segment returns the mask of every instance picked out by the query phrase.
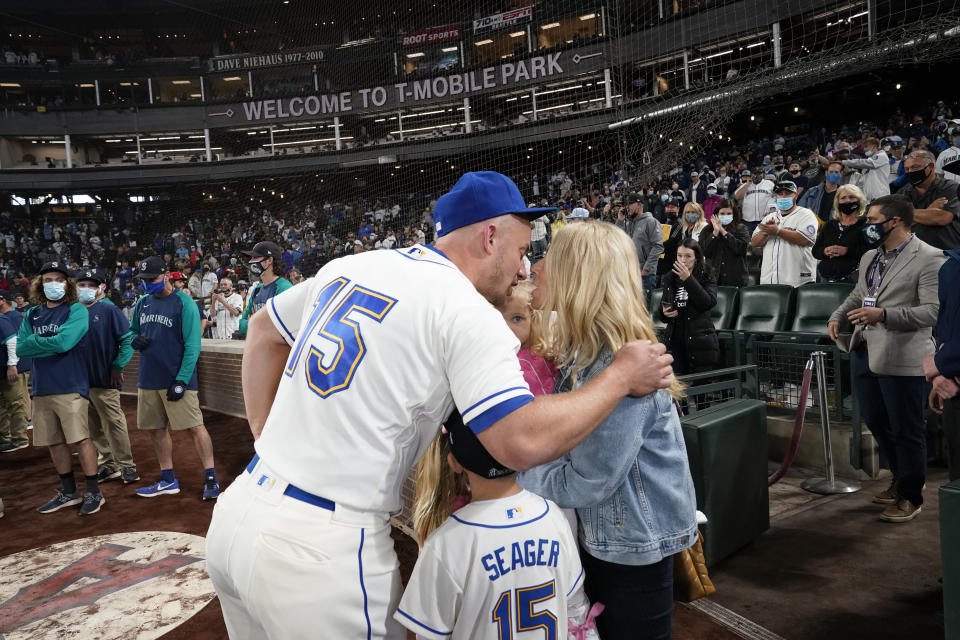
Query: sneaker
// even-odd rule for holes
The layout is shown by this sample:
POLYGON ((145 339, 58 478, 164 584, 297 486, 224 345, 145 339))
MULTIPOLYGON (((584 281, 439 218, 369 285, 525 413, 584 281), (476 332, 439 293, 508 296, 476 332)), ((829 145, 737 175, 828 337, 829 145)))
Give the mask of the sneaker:
POLYGON ((180 492, 179 483, 177 479, 169 483, 165 482, 161 479, 154 484, 143 488, 137 489, 136 494, 142 497, 150 498, 165 494, 177 494, 180 492))
POLYGON ((892 479, 889 487, 882 492, 876 495, 872 500, 873 504, 890 505, 895 505, 899 498, 896 486, 896 481, 892 479))
POLYGON ((41 513, 51 513, 63 508, 79 504, 83 501, 83 497, 79 493, 65 494, 60 490, 55 497, 37 509, 41 513))
POLYGON ((105 504, 105 497, 100 493, 94 493, 86 492, 78 515, 90 515, 99 511, 102 505, 105 504))
POLYGON ((123 484, 129 484, 140 480, 140 476, 134 467, 126 467, 120 470, 120 476, 123 484))
POLYGON ((33 425, 32 421, 28 421, 26 425, 26 429, 29 430, 33 430, 33 425))
POLYGON ((205 481, 202 499, 204 501, 217 499, 220 493, 219 483, 215 480, 206 479, 205 481))
POLYGON ((28 448, 28 443, 17 443, 10 442, 0 445, 0 453, 9 453, 23 449, 28 448))
POLYGON ((895 504, 888 507, 884 510, 880 516, 881 519, 888 522, 904 522, 912 520, 918 515, 921 510, 921 506, 915 505, 907 499, 900 498, 895 504))
POLYGON ((97 474, 98 482, 101 483, 121 477, 121 471, 107 466, 101 466, 97 474))

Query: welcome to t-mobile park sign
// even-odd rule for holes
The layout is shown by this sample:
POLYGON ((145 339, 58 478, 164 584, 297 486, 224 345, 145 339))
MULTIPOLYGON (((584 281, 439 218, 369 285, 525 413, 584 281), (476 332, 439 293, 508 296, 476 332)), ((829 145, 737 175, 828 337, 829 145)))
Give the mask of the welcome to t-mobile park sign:
POLYGON ((465 72, 327 94, 317 94, 288 98, 255 100, 228 106, 214 105, 207 107, 207 116, 212 126, 227 126, 276 120, 293 120, 345 114, 362 114, 409 108, 494 91, 520 87, 545 80, 557 80, 564 76, 599 70, 604 67, 604 51, 599 47, 595 46, 547 54, 465 72))

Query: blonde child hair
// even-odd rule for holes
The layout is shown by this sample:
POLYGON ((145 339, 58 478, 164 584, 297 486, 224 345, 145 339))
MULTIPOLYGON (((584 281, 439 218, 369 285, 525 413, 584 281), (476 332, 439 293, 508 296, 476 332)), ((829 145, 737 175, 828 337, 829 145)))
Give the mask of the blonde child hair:
MULTIPOLYGON (((606 222, 596 222, 590 225, 567 225, 554 236, 545 259, 548 293, 538 320, 540 335, 539 351, 559 368, 572 365, 571 379, 575 381, 578 374, 595 361, 604 347, 617 351, 628 342, 640 339, 659 341, 645 304, 640 266, 634 243, 626 233, 614 225, 606 222), (550 320, 552 311, 557 311, 555 321, 550 320)), ((669 392, 677 399, 683 396, 683 387, 675 378, 669 392)))
POLYGON ((502 314, 511 302, 519 302, 530 315, 530 334, 525 342, 534 353, 540 342, 540 329, 539 324, 540 312, 532 307, 532 295, 535 285, 529 280, 523 280, 513 287, 510 296, 506 298, 504 304, 497 308, 502 314))
POLYGON ((415 493, 412 511, 413 526, 415 537, 419 545, 423 546, 428 536, 444 522, 452 512, 455 498, 468 493, 466 474, 457 474, 448 465, 447 456, 450 452, 449 435, 441 430, 437 434, 418 464, 415 473, 415 493))

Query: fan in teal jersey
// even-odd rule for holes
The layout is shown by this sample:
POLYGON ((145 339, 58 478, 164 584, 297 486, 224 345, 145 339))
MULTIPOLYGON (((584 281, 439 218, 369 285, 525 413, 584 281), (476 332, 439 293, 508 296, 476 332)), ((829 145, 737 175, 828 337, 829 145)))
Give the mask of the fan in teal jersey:
POLYGON ((241 319, 238 333, 242 336, 246 336, 249 318, 272 298, 293 286, 283 275, 283 265, 281 261, 282 251, 280 247, 272 242, 264 241, 256 244, 252 250, 242 252, 251 258, 248 266, 252 276, 260 279, 250 290, 247 297, 247 304, 241 319))

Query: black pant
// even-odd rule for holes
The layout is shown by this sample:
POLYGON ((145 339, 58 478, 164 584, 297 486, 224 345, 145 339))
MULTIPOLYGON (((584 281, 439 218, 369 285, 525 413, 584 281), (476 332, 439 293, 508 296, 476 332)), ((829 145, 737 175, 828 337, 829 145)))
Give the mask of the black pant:
POLYGON ((899 494, 917 506, 923 504, 922 489, 925 482, 926 462, 926 439, 924 415, 924 408, 928 397, 929 385, 923 376, 893 376, 874 374, 869 368, 868 354, 865 348, 854 351, 854 372, 853 385, 863 418, 887 459, 899 494))
POLYGON ((673 588, 673 557, 669 556, 654 564, 639 566, 616 564, 597 559, 581 548, 581 557, 585 572, 585 591, 592 603, 601 602, 606 608, 596 619, 597 629, 602 640, 669 640, 672 636, 673 588))

